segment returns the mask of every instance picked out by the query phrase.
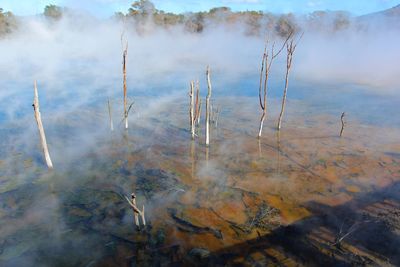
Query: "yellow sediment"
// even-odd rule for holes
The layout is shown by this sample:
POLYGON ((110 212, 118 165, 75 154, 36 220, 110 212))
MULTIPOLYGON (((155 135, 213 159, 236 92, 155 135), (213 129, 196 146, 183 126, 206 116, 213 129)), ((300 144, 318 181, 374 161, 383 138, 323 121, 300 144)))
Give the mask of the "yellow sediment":
POLYGON ((298 206, 292 203, 285 202, 281 197, 270 195, 266 197, 267 199, 268 204, 275 208, 279 209, 282 217, 282 219, 285 224, 289 224, 302 219, 310 215, 309 211, 307 211, 307 209, 298 206))
POLYGON ((361 190, 358 186, 350 185, 352 186, 347 186, 345 189, 349 192, 353 193, 357 193, 361 191, 361 190))

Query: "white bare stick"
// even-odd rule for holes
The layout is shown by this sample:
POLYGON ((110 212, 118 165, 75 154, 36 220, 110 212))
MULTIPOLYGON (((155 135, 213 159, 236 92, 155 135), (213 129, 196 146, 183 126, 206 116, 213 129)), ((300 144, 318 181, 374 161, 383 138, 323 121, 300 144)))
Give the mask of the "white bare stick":
POLYGON ((197 137, 196 132, 196 127, 200 126, 199 125, 200 120, 201 104, 200 96, 199 81, 197 81, 196 84, 196 98, 194 104, 194 116, 193 120, 195 136, 196 135, 197 137))
POLYGON ((198 108, 197 127, 198 126, 200 125, 201 113, 202 101, 200 98, 198 108))
POLYGON ((143 225, 146 226, 145 213, 145 209, 143 204, 143 206, 141 216, 143 225))
POLYGON ((211 67, 207 66, 206 77, 207 75, 208 93, 206 99, 206 142, 206 146, 209 146, 210 138, 210 101, 212 90, 210 76, 210 68, 211 67))
POLYGON ((259 103, 262 110, 262 116, 261 116, 259 129, 258 138, 260 138, 262 134, 263 124, 265 119, 266 113, 266 96, 267 90, 268 74, 268 68, 266 68, 265 72, 264 87, 264 91, 263 95, 264 101, 262 101, 261 93, 262 91, 262 85, 264 72, 264 68, 267 63, 268 59, 267 48, 268 42, 267 40, 264 50, 261 67, 260 74, 259 94, 259 103))
POLYGON ((189 93, 190 101, 190 107, 189 114, 190 122, 191 134, 193 140, 195 137, 195 121, 194 102, 194 83, 193 80, 190 84, 190 89, 189 93))
POLYGON ((282 118, 284 113, 286 100, 287 96, 288 83, 289 79, 289 74, 292 61, 292 57, 294 50, 292 50, 293 41, 293 39, 289 45, 288 43, 287 54, 287 65, 285 79, 285 83, 284 94, 283 94, 281 110, 278 121, 277 130, 279 131, 281 128, 282 118))
POLYGON ((214 102, 210 101, 210 121, 212 125, 213 121, 214 113, 214 108, 213 103, 214 102))
POLYGON ((290 33, 281 47, 276 53, 275 48, 275 44, 274 42, 270 48, 269 45, 269 41, 267 37, 266 41, 264 51, 262 58, 260 74, 259 91, 259 103, 262 110, 262 115, 260 119, 260 123, 259 127, 258 138, 261 138, 263 127, 264 122, 267 116, 267 96, 268 86, 269 74, 273 63, 275 58, 279 55, 291 37, 293 33, 290 33))
POLYGON ((133 202, 131 202, 127 196, 124 196, 128 203, 133 209, 133 210, 135 213, 139 213, 140 214, 141 212, 136 206, 133 202))
MULTIPOLYGON (((139 215, 137 215, 141 212, 140 211, 138 212, 134 212, 134 218, 136 226, 140 227, 138 226, 140 226, 139 221, 139 215)), ((137 209, 136 201, 136 197, 132 194, 132 203, 135 207, 137 209)))
POLYGON ((287 65, 285 79, 285 83, 284 94, 282 100, 282 105, 280 115, 278 121, 277 130, 279 131, 281 128, 282 118, 284 113, 286 100, 287 96, 287 92, 289 79, 289 75, 292 63, 293 55, 297 46, 298 42, 299 42, 303 35, 304 34, 302 34, 299 39, 295 44, 294 41, 294 37, 291 37, 291 41, 286 44, 287 48, 287 65))
MULTIPOLYGON (((123 85, 124 103, 124 115, 125 125, 125 129, 128 129, 128 119, 127 100, 127 91, 126 72, 126 59, 128 51, 128 43, 127 41, 125 47, 123 50, 123 85)), ((121 36, 121 42, 122 44, 122 40, 123 36, 121 36)))
POLYGON ((50 156, 48 149, 45 133, 42 122, 41 118, 39 100, 38 95, 37 84, 35 80, 34 82, 34 100, 33 105, 35 118, 37 123, 41 142, 45 158, 46 163, 49 169, 53 169, 53 165, 50 156))
POLYGON ((114 131, 114 129, 112 117, 112 112, 110 100, 108 98, 108 110, 109 114, 110 126, 110 130, 113 131, 114 131))

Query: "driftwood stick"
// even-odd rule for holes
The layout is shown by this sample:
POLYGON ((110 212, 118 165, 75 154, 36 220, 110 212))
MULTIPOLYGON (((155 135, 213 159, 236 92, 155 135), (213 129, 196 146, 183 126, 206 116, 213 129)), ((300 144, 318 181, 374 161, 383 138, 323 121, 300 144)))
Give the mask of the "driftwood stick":
POLYGON ((207 77, 208 91, 206 99, 206 139, 205 144, 206 142, 206 146, 209 146, 210 138, 210 101, 212 90, 211 82, 210 77, 210 68, 208 65, 207 68, 206 75, 207 77))
POLYGON ((341 138, 344 130, 345 124, 344 118, 345 116, 345 112, 343 112, 341 116, 341 127, 340 136, 341 138))
POLYGON ((53 169, 53 165, 50 156, 48 149, 45 133, 42 122, 41 118, 39 100, 38 95, 37 84, 35 80, 34 83, 34 100, 33 105, 35 118, 37 123, 40 137, 41 143, 45 158, 46 163, 49 169, 53 169))
POLYGON ((108 110, 110 123, 110 127, 111 131, 115 131, 114 130, 112 115, 112 110, 110 101, 108 98, 108 110))

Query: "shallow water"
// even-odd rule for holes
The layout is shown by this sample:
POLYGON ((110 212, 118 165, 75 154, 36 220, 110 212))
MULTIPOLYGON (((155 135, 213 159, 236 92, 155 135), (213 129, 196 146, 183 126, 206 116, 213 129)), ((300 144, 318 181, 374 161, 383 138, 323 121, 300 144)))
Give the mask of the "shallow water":
MULTIPOLYGON (((230 96, 217 91, 214 103, 222 109, 217 126, 212 127, 210 148, 204 146, 204 128, 200 128, 196 141, 191 141, 188 129, 188 100, 177 94, 161 97, 151 94, 135 97, 135 105, 128 132, 122 129, 118 107, 114 112, 115 132, 109 132, 106 100, 99 97, 90 105, 70 110, 64 115, 59 105, 46 109, 45 100, 42 105, 42 113, 55 170, 49 173, 45 168, 35 125, 27 108, 17 120, 5 119, 0 128, 2 138, 0 160, 0 266, 97 266, 240 265, 249 266, 270 264, 275 265, 400 265, 400 154, 398 117, 385 115, 394 112, 398 102, 395 98, 376 96, 353 89, 348 91, 348 97, 331 98, 332 91, 309 92, 308 86, 290 87, 288 105, 282 130, 278 136, 275 126, 280 104, 279 93, 273 90, 263 136, 259 141, 256 137, 260 113, 257 96, 238 86, 233 89, 230 96), (134 225, 133 213, 123 196, 136 192, 138 207, 145 206, 147 225, 138 229, 134 225), (347 111, 345 135, 339 139, 341 111, 347 111), (370 110, 360 103, 369 103, 370 110), (355 95, 360 101, 353 101, 355 95)), ((113 106, 118 106, 119 100, 112 99, 113 106)))

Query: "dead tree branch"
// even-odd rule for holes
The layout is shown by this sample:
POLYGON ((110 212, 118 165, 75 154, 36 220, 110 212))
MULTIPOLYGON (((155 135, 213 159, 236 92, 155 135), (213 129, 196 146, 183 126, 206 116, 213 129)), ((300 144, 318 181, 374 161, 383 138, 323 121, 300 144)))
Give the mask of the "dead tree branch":
MULTIPOLYGON (((126 41, 125 46, 123 46, 123 63, 122 61, 123 69, 122 67, 123 75, 123 87, 124 105, 124 115, 125 125, 125 129, 128 129, 128 118, 127 99, 127 91, 126 72, 126 68, 128 49, 128 41, 126 41)), ((121 35, 121 44, 123 45, 123 35, 121 35)))
POLYGON ((53 165, 50 156, 48 149, 45 133, 42 122, 41 118, 39 100, 38 95, 37 84, 35 80, 34 82, 34 101, 32 106, 33 106, 35 118, 37 123, 40 137, 41 143, 45 158, 46 163, 49 169, 53 169, 53 165))
POLYGON ((145 226, 146 224, 144 212, 144 204, 141 212, 137 207, 136 202, 136 197, 134 193, 132 193, 131 196, 131 200, 126 196, 124 196, 129 205, 132 207, 134 214, 135 225, 138 227, 140 227, 139 219, 139 215, 140 215, 142 220, 142 224, 145 226))
POLYGON ((267 97, 268 81, 271 68, 272 64, 276 57, 280 54, 287 43, 294 33, 290 33, 279 50, 275 53, 275 41, 269 49, 269 42, 268 37, 265 44, 260 73, 259 94, 259 101, 260 107, 262 111, 262 115, 260 119, 260 124, 259 129, 258 138, 260 138, 262 134, 263 126, 267 113, 267 97))
POLYGON ((354 222, 347 230, 346 232, 343 232, 344 221, 343 221, 339 230, 339 232, 336 238, 335 237, 335 242, 330 245, 335 246, 340 246, 342 241, 356 231, 362 224, 366 223, 371 222, 370 220, 367 220, 359 222, 354 222))
POLYGON ((210 101, 212 90, 210 76, 210 68, 211 67, 207 66, 206 77, 207 75, 208 93, 206 99, 206 142, 206 146, 209 146, 210 136, 210 101))
POLYGON ((287 92, 289 80, 289 75, 292 64, 293 56, 297 46, 303 35, 302 33, 301 35, 297 41, 297 42, 294 41, 294 37, 290 37, 291 41, 286 43, 287 51, 286 70, 285 79, 285 83, 284 94, 283 94, 281 110, 279 118, 277 127, 278 131, 281 129, 282 118, 284 113, 287 95, 287 92))
POLYGON ((194 83, 195 82, 191 81, 190 86, 189 96, 190 100, 189 107, 190 105, 189 112, 190 126, 192 139, 196 138, 195 137, 195 114, 194 108, 195 110, 194 89, 194 83))
POLYGON ((197 121, 199 122, 200 115, 201 101, 199 97, 200 92, 199 81, 197 81, 196 84, 196 91, 195 108, 195 112, 194 119, 195 123, 197 121))

